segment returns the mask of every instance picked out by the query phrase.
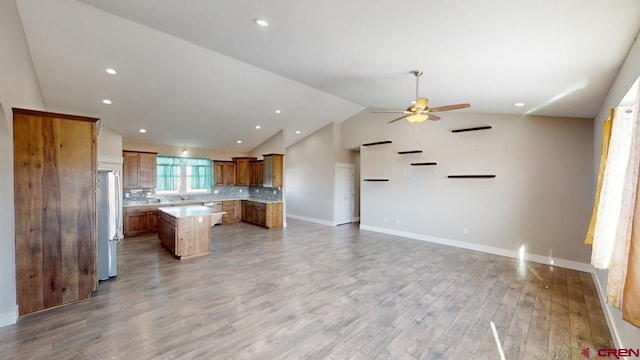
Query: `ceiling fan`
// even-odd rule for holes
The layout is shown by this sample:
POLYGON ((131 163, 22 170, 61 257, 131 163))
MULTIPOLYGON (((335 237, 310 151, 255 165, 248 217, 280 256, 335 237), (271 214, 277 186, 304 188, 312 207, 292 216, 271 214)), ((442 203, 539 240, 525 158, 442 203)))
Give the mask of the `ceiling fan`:
POLYGON ((406 118, 409 122, 416 123, 422 122, 428 119, 431 120, 437 120, 441 119, 438 115, 432 114, 435 112, 439 112, 460 109, 471 107, 469 103, 449 105, 431 108, 428 107, 428 99, 423 97, 418 97, 419 83, 419 77, 424 73, 420 70, 415 70, 410 72, 416 77, 416 98, 415 103, 403 111, 373 111, 373 113, 403 113, 404 115, 390 121, 387 123, 392 123, 406 118))

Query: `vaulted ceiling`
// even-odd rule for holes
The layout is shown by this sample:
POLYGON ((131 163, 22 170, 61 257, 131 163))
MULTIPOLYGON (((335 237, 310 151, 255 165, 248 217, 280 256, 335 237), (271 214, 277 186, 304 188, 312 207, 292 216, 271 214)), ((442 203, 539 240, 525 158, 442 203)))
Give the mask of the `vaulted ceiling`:
POLYGON ((640 2, 636 0, 587 1, 581 0, 540 0, 536 1, 474 0, 321 1, 99 0, 17 0, 35 69, 48 110, 98 116, 130 141, 248 151, 283 128, 289 145, 332 121, 342 121, 366 108, 404 109, 414 97, 414 79, 410 70, 423 69, 420 92, 433 106, 469 102, 473 107, 461 111, 593 118, 640 28, 640 2), (270 27, 258 27, 252 20, 259 18, 269 21, 270 27), (107 67, 118 70, 116 76, 105 73, 107 67), (102 104, 103 98, 113 101, 111 105, 102 104), (513 107, 515 102, 523 102, 525 107, 513 107))

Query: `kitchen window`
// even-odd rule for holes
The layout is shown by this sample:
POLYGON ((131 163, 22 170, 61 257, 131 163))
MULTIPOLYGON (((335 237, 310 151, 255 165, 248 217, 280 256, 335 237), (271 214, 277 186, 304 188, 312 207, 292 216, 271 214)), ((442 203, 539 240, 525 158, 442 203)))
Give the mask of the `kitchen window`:
POLYGON ((157 177, 156 194, 187 194, 210 193, 212 184, 212 163, 210 159, 196 158, 190 158, 166 156, 160 156, 156 157, 157 177))

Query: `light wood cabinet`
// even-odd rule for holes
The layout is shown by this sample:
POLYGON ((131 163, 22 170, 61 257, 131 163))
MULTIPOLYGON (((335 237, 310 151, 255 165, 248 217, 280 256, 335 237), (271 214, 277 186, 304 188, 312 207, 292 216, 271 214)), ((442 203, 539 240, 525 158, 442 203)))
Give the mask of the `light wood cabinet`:
POLYGON ((228 201, 222 201, 222 211, 227 213, 222 216, 222 223, 225 224, 239 222, 241 221, 242 209, 241 200, 230 200, 228 201))
POLYGON ((214 161, 214 186, 236 186, 236 163, 232 161, 214 161))
POLYGON ((16 286, 17 304, 21 315, 78 301, 89 297, 92 291, 97 290, 96 181, 97 155, 96 147, 98 119, 13 108, 14 185, 16 286))
POLYGON ((282 202, 264 203, 247 200, 243 200, 241 205, 242 209, 241 221, 268 228, 281 228, 283 224, 282 213, 282 202))
POLYGON ((137 206, 135 207, 129 207, 124 209, 124 234, 126 237, 130 237, 148 233, 158 232, 158 206, 137 206))
POLYGON ((220 212, 212 213, 204 213, 199 210, 193 215, 178 215, 180 211, 172 213, 164 212, 168 209, 159 210, 159 238, 161 242, 172 254, 180 259, 186 259, 209 254, 210 252, 210 240, 211 238, 210 227, 218 221, 222 215, 220 212))
POLYGON ((263 157, 263 186, 268 187, 283 187, 283 154, 264 154, 263 157))
POLYGON ((263 186, 263 160, 257 160, 255 161, 250 161, 249 164, 250 181, 249 186, 263 186))
POLYGON ((123 182, 122 180, 123 189, 155 189, 156 185, 156 159, 157 153, 128 151, 126 149, 123 153, 123 182))
POLYGON ((250 172, 250 162, 257 159, 254 157, 233 157, 232 159, 236 165, 236 186, 249 186, 251 181, 250 172))

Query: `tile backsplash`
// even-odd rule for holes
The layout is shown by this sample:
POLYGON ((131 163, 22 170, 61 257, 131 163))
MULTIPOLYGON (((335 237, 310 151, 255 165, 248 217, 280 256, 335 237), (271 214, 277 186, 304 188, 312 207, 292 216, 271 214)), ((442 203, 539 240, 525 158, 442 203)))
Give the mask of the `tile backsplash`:
POLYGON ((205 201, 223 199, 228 199, 257 198, 267 200, 282 201, 282 189, 273 187, 248 186, 226 186, 224 187, 213 187, 210 194, 169 195, 155 195, 155 189, 127 189, 123 190, 124 198, 124 203, 147 201, 167 202, 181 200, 188 200, 205 201))

